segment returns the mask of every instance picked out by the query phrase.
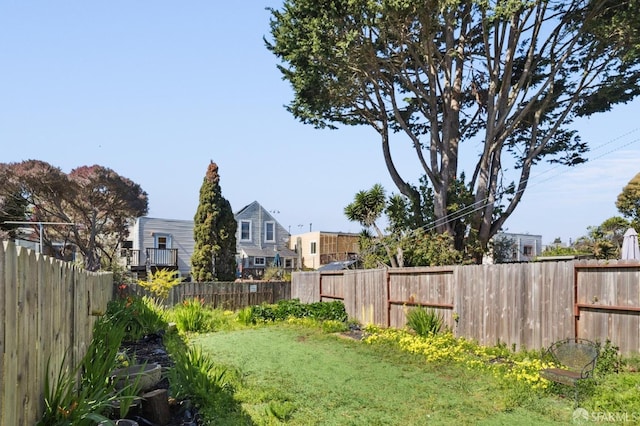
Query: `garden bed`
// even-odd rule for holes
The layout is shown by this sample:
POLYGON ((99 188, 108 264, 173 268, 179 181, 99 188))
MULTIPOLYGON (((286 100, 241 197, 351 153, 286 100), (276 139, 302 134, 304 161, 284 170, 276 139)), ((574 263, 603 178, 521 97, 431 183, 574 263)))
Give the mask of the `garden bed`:
MULTIPOLYGON (((120 349, 122 353, 126 354, 126 357, 140 364, 157 364, 161 366, 163 372, 161 380, 145 392, 151 392, 155 390, 164 389, 169 390, 169 381, 166 374, 167 370, 173 366, 173 362, 167 351, 163 340, 163 336, 159 334, 151 334, 137 341, 127 341, 123 342, 120 349)), ((169 397, 170 421, 165 426, 193 426, 202 424, 199 420, 199 416, 196 409, 191 404, 188 400, 179 401, 169 397)), ((134 408, 127 417, 139 422, 139 426, 145 426, 155 424, 144 417, 142 410, 134 408)))

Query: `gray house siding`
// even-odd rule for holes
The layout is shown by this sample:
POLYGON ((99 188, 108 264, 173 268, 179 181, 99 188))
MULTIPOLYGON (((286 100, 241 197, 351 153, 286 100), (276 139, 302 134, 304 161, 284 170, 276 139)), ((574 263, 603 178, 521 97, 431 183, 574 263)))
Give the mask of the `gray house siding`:
POLYGON ((288 245, 289 235, 285 228, 279 224, 275 218, 257 202, 253 202, 236 213, 236 220, 238 223, 238 228, 236 234, 236 239, 239 248, 269 249, 268 248, 281 250, 288 249, 288 245), (242 239, 242 221, 250 222, 250 240, 242 239), (266 230, 267 224, 273 224, 273 228, 274 234, 272 239, 268 240, 266 230))
POLYGON ((193 226, 193 221, 139 217, 130 230, 130 238, 132 242, 132 248, 135 250, 140 250, 140 263, 143 264, 147 262, 145 248, 157 248, 158 237, 166 237, 167 247, 165 248, 177 249, 177 257, 178 269, 183 277, 190 274, 190 259, 194 249, 193 226))
MULTIPOLYGON (((238 225, 236 232, 236 253, 239 269, 252 268, 247 274, 255 278, 260 277, 265 268, 273 264, 277 255, 281 260, 281 266, 290 269, 295 268, 296 253, 288 248, 289 233, 277 221, 273 216, 255 201, 234 214, 238 225), (249 224, 250 231, 249 238, 241 241, 242 231, 242 220, 249 224), (259 265, 254 262, 257 257, 265 262, 259 265)), ((144 265, 154 264, 154 258, 149 263, 145 251, 150 248, 158 248, 158 239, 163 238, 166 248, 177 250, 177 267, 183 277, 190 275, 190 262, 195 246, 193 231, 195 221, 189 220, 180 220, 139 217, 129 229, 130 251, 140 252, 135 264, 140 268, 144 269, 144 265)))
POLYGON ((236 234, 236 239, 238 250, 238 262, 243 277, 248 276, 256 277, 265 268, 273 264, 277 255, 281 260, 281 265, 293 269, 296 256, 295 252, 289 249, 288 244, 290 236, 286 229, 266 210, 258 202, 254 201, 237 212, 235 216, 238 226, 236 234))

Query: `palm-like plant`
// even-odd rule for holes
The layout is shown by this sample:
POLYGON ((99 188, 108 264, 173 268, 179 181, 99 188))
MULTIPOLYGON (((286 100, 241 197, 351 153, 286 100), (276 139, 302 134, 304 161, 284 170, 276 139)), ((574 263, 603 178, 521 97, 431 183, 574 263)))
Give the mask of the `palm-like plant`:
POLYGON ((378 236, 386 251, 392 267, 398 267, 397 260, 392 254, 390 249, 384 242, 384 235, 376 223, 384 211, 386 204, 386 194, 382 184, 376 184, 368 191, 362 190, 355 194, 354 201, 344 208, 344 212, 347 218, 351 221, 357 222, 367 228, 373 228, 378 236))

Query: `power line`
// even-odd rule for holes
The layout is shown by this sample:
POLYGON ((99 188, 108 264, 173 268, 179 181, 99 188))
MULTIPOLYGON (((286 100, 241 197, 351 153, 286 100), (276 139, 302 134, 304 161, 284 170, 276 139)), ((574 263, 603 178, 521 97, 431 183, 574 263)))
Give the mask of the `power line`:
MULTIPOLYGON (((422 227, 420 227, 430 232, 438 226, 450 223, 484 208, 489 203, 485 200, 480 200, 453 213, 453 215, 448 215, 444 218, 438 219, 422 227)), ((548 172, 546 171, 533 177, 529 178, 523 182, 528 183, 529 180, 536 179, 536 181, 532 186, 534 186, 555 178, 560 175, 568 172, 570 169, 566 168, 559 172, 542 181, 537 180, 539 176, 548 172)), ((640 137, 635 139, 613 149, 609 150, 591 160, 596 160, 640 141, 640 137)), ((611 143, 637 131, 640 130, 640 128, 636 128, 616 138, 615 138, 608 142, 597 147, 595 150, 598 150, 611 143)), ((506 190, 495 195, 498 198, 506 194, 506 190)), ((515 192, 515 195, 522 192, 526 189, 532 187, 527 184, 527 188, 515 192)), ((553 170, 559 167, 558 165, 549 170, 553 170)))
MULTIPOLYGON (((439 226, 451 223, 482 209, 488 205, 487 200, 481 200, 473 203, 447 215, 446 217, 437 219, 416 229, 412 229, 407 232, 408 236, 422 229, 428 232, 432 231, 439 226)), ((543 175, 560 167, 560 165, 556 165, 550 169, 529 178, 524 181, 526 183, 533 179, 537 181, 530 186, 528 184, 527 187, 514 193, 514 195, 524 191, 529 188, 555 178, 571 170, 572 169, 566 168, 544 180, 538 180, 539 176, 543 175)), ((640 130, 640 126, 614 138, 603 144, 596 146, 592 151, 597 151, 619 140, 640 130)), ((597 160, 640 141, 640 137, 617 147, 609 150, 591 159, 592 161, 597 160)), ((503 191, 496 194, 496 198, 500 198, 508 192, 503 191)))

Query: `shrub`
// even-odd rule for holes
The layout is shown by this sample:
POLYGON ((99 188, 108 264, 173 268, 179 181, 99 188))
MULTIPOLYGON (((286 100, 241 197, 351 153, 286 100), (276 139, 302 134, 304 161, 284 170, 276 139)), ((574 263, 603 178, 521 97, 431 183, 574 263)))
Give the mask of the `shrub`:
POLYGON ((282 300, 275 304, 265 304, 257 305, 252 308, 252 323, 285 320, 290 317, 297 318, 302 318, 309 317, 321 321, 332 320, 342 322, 346 322, 348 317, 343 303, 339 301, 327 302, 317 302, 309 304, 303 304, 297 299, 290 300, 282 300))
POLYGON ((232 328, 233 320, 235 317, 233 311, 218 309, 214 309, 206 305, 203 299, 195 298, 185 300, 167 313, 167 318, 176 323, 178 330, 182 332, 198 332, 200 333, 232 328))
POLYGON ((348 318, 344 304, 340 301, 334 301, 330 302, 316 302, 309 305, 310 316, 321 321, 330 320, 334 320, 344 322, 346 322, 348 318))
POLYGON ((171 289, 182 282, 182 280, 179 275, 179 271, 159 269, 154 273, 150 274, 148 281, 140 280, 138 281, 138 285, 150 291, 155 296, 161 300, 166 300, 171 289))
POLYGON ((182 304, 175 307, 174 310, 174 318, 177 326, 180 331, 189 332, 204 332, 208 331, 207 314, 205 311, 204 301, 202 299, 194 298, 185 300, 184 300, 182 304))
POLYGON ((238 310, 237 316, 236 318, 238 322, 244 325, 250 325, 254 323, 253 312, 253 308, 249 306, 244 308, 239 311, 238 310))
POLYGON ((420 336, 427 337, 433 334, 437 334, 441 331, 444 321, 443 316, 437 312, 434 308, 417 307, 408 311, 406 315, 407 319, 407 326, 414 331, 420 336))
POLYGON ((603 345, 602 342, 597 342, 599 351, 595 369, 595 374, 598 379, 610 374, 619 372, 622 361, 619 352, 619 348, 613 344, 608 338, 603 345))
POLYGON ((165 329, 167 324, 162 313, 156 303, 151 298, 145 297, 130 296, 125 299, 118 299, 110 301, 108 305, 106 314, 113 325, 121 328, 125 331, 124 340, 138 340, 144 336, 165 329))

